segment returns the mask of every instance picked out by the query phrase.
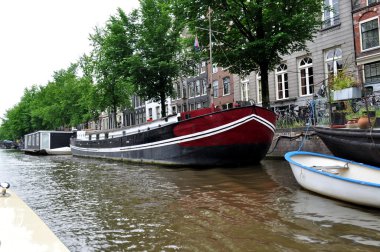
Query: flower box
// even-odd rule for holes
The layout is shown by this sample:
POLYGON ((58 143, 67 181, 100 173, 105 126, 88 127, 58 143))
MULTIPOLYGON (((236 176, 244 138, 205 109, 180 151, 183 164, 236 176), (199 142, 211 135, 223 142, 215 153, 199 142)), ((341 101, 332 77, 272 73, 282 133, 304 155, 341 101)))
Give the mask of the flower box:
POLYGON ((361 98, 362 96, 361 89, 357 87, 352 87, 350 88, 346 88, 341 90, 337 90, 333 92, 333 96, 335 101, 344 100, 354 99, 361 98))

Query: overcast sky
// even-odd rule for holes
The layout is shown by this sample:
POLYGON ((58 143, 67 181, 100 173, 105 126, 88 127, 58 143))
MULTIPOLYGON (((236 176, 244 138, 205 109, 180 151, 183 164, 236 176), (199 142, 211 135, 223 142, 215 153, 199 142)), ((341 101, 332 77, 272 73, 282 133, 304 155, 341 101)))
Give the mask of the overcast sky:
POLYGON ((67 68, 71 63, 76 62, 79 57, 90 50, 89 34, 93 32, 95 26, 103 26, 110 16, 116 14, 118 6, 127 13, 139 6, 138 0, 0 0, 0 117, 4 116, 6 110, 11 108, 19 102, 26 87, 30 87, 35 84, 40 85, 46 85, 52 78, 54 71, 67 68))

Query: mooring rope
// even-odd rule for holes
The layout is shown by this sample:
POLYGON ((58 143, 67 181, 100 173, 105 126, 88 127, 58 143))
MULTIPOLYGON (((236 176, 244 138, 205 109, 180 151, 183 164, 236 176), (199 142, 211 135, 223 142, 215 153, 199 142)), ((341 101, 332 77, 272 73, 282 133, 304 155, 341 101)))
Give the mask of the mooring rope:
POLYGON ((308 119, 308 125, 306 129, 306 133, 302 140, 298 149, 298 151, 302 151, 301 150, 305 142, 309 130, 311 125, 312 125, 312 120, 310 119, 315 118, 314 115, 314 102, 312 99, 310 103, 310 108, 311 112, 308 119))

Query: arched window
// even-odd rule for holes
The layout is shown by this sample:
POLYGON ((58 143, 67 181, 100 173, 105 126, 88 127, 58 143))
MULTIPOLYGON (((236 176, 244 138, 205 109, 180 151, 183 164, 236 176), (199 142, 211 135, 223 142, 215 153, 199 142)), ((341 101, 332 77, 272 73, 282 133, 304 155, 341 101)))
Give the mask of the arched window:
POLYGON ((325 77, 329 80, 338 74, 338 71, 341 71, 343 68, 342 54, 342 50, 339 48, 335 48, 327 51, 325 55, 326 55, 325 60, 325 69, 327 76, 325 77))
POLYGON ((303 96, 310 95, 314 93, 314 85, 313 74, 312 59, 308 57, 306 57, 301 60, 299 64, 300 92, 301 96, 303 96))
POLYGON ((277 99, 285 99, 289 97, 288 77, 287 70, 287 66, 286 64, 282 64, 277 67, 276 72, 277 99))

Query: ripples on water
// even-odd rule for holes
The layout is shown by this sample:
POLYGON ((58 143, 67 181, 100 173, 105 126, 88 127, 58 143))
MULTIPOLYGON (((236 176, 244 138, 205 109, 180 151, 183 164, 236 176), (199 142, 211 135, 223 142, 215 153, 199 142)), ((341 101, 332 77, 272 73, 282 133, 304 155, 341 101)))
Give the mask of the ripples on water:
POLYGON ((16 151, 0 150, 0 181, 10 181, 13 190, 38 214, 67 246, 72 251, 345 251, 378 251, 380 247, 380 214, 378 210, 359 207, 325 198, 301 189, 296 183, 287 162, 264 160, 261 165, 231 169, 216 169, 166 168, 149 165, 138 165, 92 159, 85 159, 68 156, 28 156, 16 151))

